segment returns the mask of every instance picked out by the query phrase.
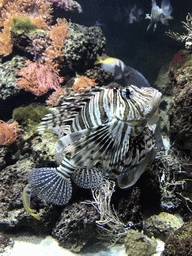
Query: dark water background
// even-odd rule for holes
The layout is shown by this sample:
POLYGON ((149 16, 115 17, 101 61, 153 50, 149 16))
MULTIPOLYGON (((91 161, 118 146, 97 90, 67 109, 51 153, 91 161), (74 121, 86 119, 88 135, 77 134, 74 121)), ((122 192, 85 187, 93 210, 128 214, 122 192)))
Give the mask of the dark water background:
MULTIPOLYGON (((157 29, 153 33, 153 26, 147 31, 150 20, 143 19, 140 23, 126 24, 127 18, 125 14, 125 8, 130 9, 136 4, 139 7, 143 9, 144 15, 151 12, 151 0, 108 0, 78 0, 84 10, 82 14, 76 14, 71 16, 71 20, 80 24, 88 26, 93 26, 97 20, 103 25, 101 27, 107 39, 106 50, 107 55, 119 58, 124 61, 127 65, 131 66, 143 73, 143 74, 153 86, 160 69, 163 65, 170 62, 173 57, 180 49, 184 48, 184 44, 175 41, 164 34, 168 29, 185 33, 186 31, 182 28, 181 21, 185 21, 186 16, 188 12, 192 12, 192 1, 174 0, 170 1, 173 10, 172 15, 174 19, 169 22, 169 26, 165 26, 158 22, 157 29), (123 15, 117 19, 116 16, 119 10, 123 15)), ((156 2, 159 7, 161 5, 161 1, 157 0, 156 2)))

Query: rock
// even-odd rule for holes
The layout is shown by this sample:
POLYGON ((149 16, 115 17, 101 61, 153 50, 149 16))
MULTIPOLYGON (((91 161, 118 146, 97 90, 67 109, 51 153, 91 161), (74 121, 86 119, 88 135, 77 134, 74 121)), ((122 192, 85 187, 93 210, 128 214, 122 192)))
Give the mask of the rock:
POLYGON ((0 253, 3 253, 4 252, 8 249, 12 248, 14 244, 14 241, 8 237, 6 237, 0 236, 0 253))
POLYGON ((156 252, 157 243, 154 238, 150 239, 150 238, 143 234, 138 231, 130 229, 129 231, 128 229, 127 235, 125 238, 125 244, 126 252, 127 256, 149 256, 156 252))
POLYGON ((158 215, 154 215, 149 218, 145 221, 144 220, 144 225, 143 230, 144 228, 144 233, 150 237, 152 237, 153 236, 162 240, 165 241, 170 234, 171 233, 181 227, 183 223, 182 219, 175 215, 166 212, 162 212, 158 215))
POLYGON ((177 61, 173 59, 172 63, 169 69, 169 76, 171 80, 173 88, 174 86, 173 103, 170 112, 170 133, 171 143, 174 143, 176 148, 181 151, 185 154, 192 159, 192 138, 191 121, 192 111, 191 107, 192 103, 192 94, 191 79, 192 65, 191 67, 192 59, 192 54, 185 51, 183 51, 183 57, 182 61, 177 61))
POLYGON ((192 222, 187 222, 189 223, 185 223, 182 227, 177 230, 172 234, 169 236, 165 243, 165 248, 161 256, 191 256, 192 254, 192 222))
POLYGON ((71 206, 67 205, 63 211, 60 219, 56 226, 53 230, 52 234, 54 238, 56 238, 59 242, 60 246, 71 250, 78 253, 91 238, 96 238, 97 234, 97 230, 95 221, 99 219, 99 215, 96 210, 92 205, 81 204, 73 203, 71 206))

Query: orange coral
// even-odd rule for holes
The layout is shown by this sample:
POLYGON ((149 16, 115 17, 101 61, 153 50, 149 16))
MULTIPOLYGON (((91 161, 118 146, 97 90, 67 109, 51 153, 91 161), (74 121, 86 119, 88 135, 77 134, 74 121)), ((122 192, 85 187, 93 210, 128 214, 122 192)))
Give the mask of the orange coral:
POLYGON ((0 121, 0 145, 9 145, 13 143, 16 139, 18 136, 18 129, 16 128, 17 124, 16 123, 10 124, 10 125, 1 120, 0 121))
POLYGON ((0 34, 0 55, 6 56, 10 54, 12 52, 12 48, 13 46, 11 40, 11 35, 10 28, 13 22, 13 19, 16 17, 24 18, 29 17, 32 21, 33 24, 37 27, 41 29, 48 29, 48 25, 50 24, 51 20, 51 11, 52 13, 51 3, 50 3, 45 0, 15 0, 14 2, 10 2, 10 1, 6 4, 5 5, 3 1, 4 6, 2 10, 1 9, 0 23, 0 27, 3 27, 3 31, 0 34))
POLYGON ((63 78, 59 77, 59 72, 58 65, 49 61, 47 64, 42 64, 38 62, 33 62, 29 60, 27 60, 26 65, 27 63, 27 67, 22 68, 16 73, 24 78, 19 79, 16 84, 20 87, 26 90, 31 92, 37 96, 39 96, 43 95, 49 91, 47 90, 53 89, 57 90, 60 86, 60 83, 63 82, 63 78))
POLYGON ((91 79, 87 77, 83 76, 79 76, 76 80, 72 87, 75 90, 79 93, 79 92, 83 92, 87 90, 87 89, 84 88, 86 87, 92 87, 97 85, 99 83, 95 83, 95 79, 93 78, 91 79))
POLYGON ((59 100, 60 96, 65 95, 67 93, 66 88, 59 87, 61 88, 55 89, 57 90, 53 92, 46 101, 46 104, 52 106, 57 106, 59 104, 59 100))
POLYGON ((49 28, 48 36, 52 41, 52 45, 46 49, 45 54, 46 55, 47 55, 49 59, 53 59, 58 57, 61 56, 62 52, 62 48, 64 47, 65 41, 68 35, 68 28, 67 24, 68 24, 66 19, 57 19, 57 24, 49 28))
POLYGON ((2 9, 4 5, 9 1, 7 0, 0 0, 0 11, 2 9))

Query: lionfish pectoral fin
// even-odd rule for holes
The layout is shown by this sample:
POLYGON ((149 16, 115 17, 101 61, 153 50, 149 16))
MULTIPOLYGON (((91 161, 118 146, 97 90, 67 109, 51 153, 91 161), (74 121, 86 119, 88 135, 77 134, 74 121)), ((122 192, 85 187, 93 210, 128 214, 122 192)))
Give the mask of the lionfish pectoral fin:
POLYGON ((118 183, 118 186, 123 189, 128 188, 134 185, 140 177, 143 172, 143 170, 142 172, 138 166, 135 167, 131 168, 130 169, 125 171, 119 175, 117 179, 118 183))
POLYGON ((56 168, 39 168, 37 169, 33 169, 29 176, 29 182, 31 186, 31 191, 36 194, 38 195, 47 201, 52 203, 56 205, 62 205, 67 204, 70 199, 71 199, 72 193, 72 188, 71 181, 60 174, 59 173, 56 168))
POLYGON ((57 143, 56 147, 58 156, 60 154, 70 155, 70 163, 74 166, 82 167, 86 166, 93 167, 97 161, 103 157, 107 154, 111 147, 112 141, 115 145, 115 140, 112 136, 110 129, 111 123, 106 123, 108 124, 101 125, 97 127, 90 128, 79 131, 63 137, 57 143))
POLYGON ((62 152, 66 147, 77 141, 81 139, 85 136, 86 136, 87 130, 88 129, 80 131, 79 132, 75 132, 71 134, 64 136, 58 140, 59 141, 55 144, 55 148, 57 152, 58 153, 62 152))
POLYGON ((145 158, 139 165, 131 167, 132 168, 126 169, 117 177, 117 179, 119 187, 124 189, 132 186, 136 183, 142 174, 146 169, 151 159, 154 158, 154 150, 151 150, 151 151, 147 153, 145 158))
POLYGON ((101 172, 95 167, 94 167, 90 169, 86 168, 87 167, 83 167, 77 170, 76 171, 72 177, 73 181, 79 186, 86 189, 95 188, 101 186, 103 182, 103 177, 101 172))
POLYGON ((27 184, 25 188, 24 188, 22 196, 23 200, 23 205, 26 211, 31 215, 38 220, 40 220, 40 218, 39 214, 36 213, 36 211, 30 208, 31 191, 31 188, 29 184, 28 185, 27 184))

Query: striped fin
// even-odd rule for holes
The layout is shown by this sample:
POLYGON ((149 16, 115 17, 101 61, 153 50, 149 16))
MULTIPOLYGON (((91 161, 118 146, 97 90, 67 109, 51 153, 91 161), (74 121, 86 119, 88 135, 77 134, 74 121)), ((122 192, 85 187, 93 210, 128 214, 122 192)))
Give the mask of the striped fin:
MULTIPOLYGON (((115 120, 104 125, 92 128, 87 129, 65 136, 58 141, 56 145, 56 149, 58 150, 58 154, 61 154, 60 158, 65 155, 70 162, 72 166, 76 166, 81 167, 86 166, 90 168, 94 166, 100 159, 103 162, 107 162, 111 165, 123 160, 129 148, 129 137, 130 131, 123 131, 124 126, 117 128, 119 123, 123 123, 115 120)), ((129 127, 126 127, 126 130, 129 130, 129 127)))
POLYGON ((41 168, 37 169, 33 169, 29 176, 29 182, 31 186, 31 191, 36 194, 40 196, 47 201, 48 201, 56 205, 62 205, 67 204, 70 199, 72 195, 72 187, 71 182, 70 180, 65 178, 61 175, 58 173, 56 168, 41 168))
POLYGON ((133 186, 138 180, 142 174, 146 169, 151 159, 154 158, 154 150, 151 150, 151 151, 147 153, 145 158, 139 165, 133 166, 129 168, 125 168, 122 173, 118 176, 118 186, 123 189, 133 186))
POLYGON ((40 125, 37 130, 40 131, 49 129, 53 129, 57 131, 63 136, 67 134, 71 133, 71 127, 72 123, 77 116, 84 107, 88 104, 90 100, 94 98, 97 92, 100 92, 105 89, 103 89, 98 87, 96 88, 91 88, 91 90, 80 94, 76 94, 72 97, 66 98, 63 104, 59 107, 51 108, 52 111, 53 109, 53 113, 45 115, 42 119, 40 125))
POLYGON ((88 189, 93 188, 100 187, 103 182, 103 177, 101 173, 98 169, 94 167, 94 168, 89 169, 85 167, 77 170, 76 171, 73 175, 72 178, 75 183, 82 188, 88 189))

